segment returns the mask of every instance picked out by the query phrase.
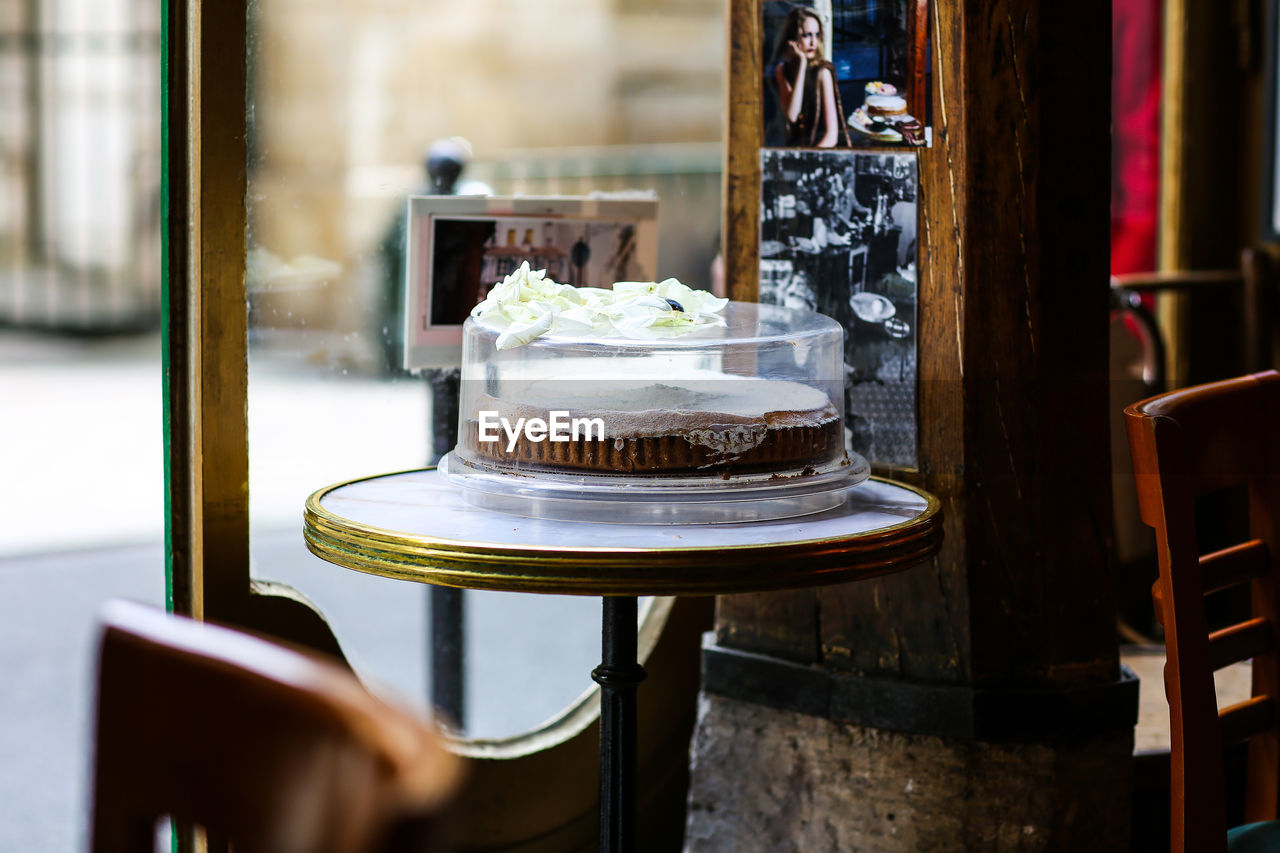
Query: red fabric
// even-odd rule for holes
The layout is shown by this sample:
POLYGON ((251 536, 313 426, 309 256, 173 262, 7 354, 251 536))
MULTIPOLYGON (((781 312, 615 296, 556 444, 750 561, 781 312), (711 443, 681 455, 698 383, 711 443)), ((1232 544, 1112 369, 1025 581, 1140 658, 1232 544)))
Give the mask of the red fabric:
POLYGON ((1156 235, 1159 188, 1159 145, 1161 88, 1160 65, 1161 0, 1113 0, 1112 167, 1111 243, 1111 270, 1113 274, 1154 270, 1156 266, 1156 235))

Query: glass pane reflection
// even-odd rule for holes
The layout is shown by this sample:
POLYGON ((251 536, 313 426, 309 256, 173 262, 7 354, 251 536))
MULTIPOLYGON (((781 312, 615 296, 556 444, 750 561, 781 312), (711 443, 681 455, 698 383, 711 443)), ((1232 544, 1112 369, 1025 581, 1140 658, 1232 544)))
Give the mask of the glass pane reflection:
MULTIPOLYGON (((660 199, 659 272, 705 288, 718 244, 721 116, 723 104, 723 10, 720 1, 590 4, 557 0, 404 3, 397 0, 313 3, 261 0, 251 5, 248 293, 250 325, 250 494, 253 576, 288 583, 318 603, 361 674, 415 701, 425 701, 429 682, 428 588, 339 569, 307 553, 298 522, 306 495, 331 482, 421 466, 430 459, 433 433, 427 383, 396 368, 400 329, 397 219, 407 195, 426 189, 425 152, 434 141, 461 136, 471 153, 457 189, 530 194, 577 194, 634 189, 655 191, 660 199)), ((496 738, 527 730, 561 711, 586 689, 600 654, 599 599, 467 593, 467 732, 496 738)))

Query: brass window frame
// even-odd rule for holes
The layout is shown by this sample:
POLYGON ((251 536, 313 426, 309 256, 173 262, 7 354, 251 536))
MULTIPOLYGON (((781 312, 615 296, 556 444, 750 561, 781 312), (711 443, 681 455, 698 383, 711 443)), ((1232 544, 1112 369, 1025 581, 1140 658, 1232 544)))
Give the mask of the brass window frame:
POLYGON ((249 593, 249 548, 247 406, 247 316, 245 290, 245 195, 247 184, 246 112, 247 3, 165 0, 162 25, 162 126, 164 135, 162 340, 165 437, 166 549, 167 598, 171 611, 205 619, 242 622, 249 593))

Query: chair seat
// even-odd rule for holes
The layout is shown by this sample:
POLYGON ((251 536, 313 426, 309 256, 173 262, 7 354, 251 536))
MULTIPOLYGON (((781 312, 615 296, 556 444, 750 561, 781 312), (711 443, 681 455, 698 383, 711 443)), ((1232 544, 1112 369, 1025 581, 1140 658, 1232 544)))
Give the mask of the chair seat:
POLYGON ((1228 831, 1228 853, 1265 853, 1265 851, 1280 851, 1280 820, 1252 823, 1233 828, 1228 831))

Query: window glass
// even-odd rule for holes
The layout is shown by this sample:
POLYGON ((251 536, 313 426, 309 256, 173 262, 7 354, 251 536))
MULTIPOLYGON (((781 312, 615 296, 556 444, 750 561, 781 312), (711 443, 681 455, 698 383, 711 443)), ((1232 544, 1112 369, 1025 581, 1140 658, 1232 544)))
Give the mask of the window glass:
POLYGON ((4 649, 5 686, 0 698, 0 850, 86 850, 95 638, 97 610, 105 599, 128 598, 163 607, 165 595, 160 310, 159 4, 149 0, 8 0, 0 3, 0 475, 0 578, 0 644, 4 649))
MULTIPOLYGON (((659 272, 706 288, 718 242, 724 40, 723 4, 716 0, 604 3, 558 0, 405 3, 401 0, 259 0, 251 5, 248 287, 251 546, 254 576, 289 583, 318 602, 360 672, 412 698, 425 699, 430 668, 427 587, 358 574, 324 563, 304 551, 299 522, 306 495, 332 482, 423 466, 431 460, 434 434, 428 380, 400 369, 405 197, 429 187, 425 155, 434 142, 451 139, 465 164, 453 189, 467 193, 579 195, 597 191, 652 190, 660 197, 659 272)), ((600 601, 589 598, 467 593, 465 605, 467 732, 497 737, 530 728, 566 706, 590 683, 586 675, 599 660, 600 601)))
POLYGON ((163 530, 159 321, 160 259, 158 9, 132 0, 0 3, 0 370, 0 453, 8 486, 0 496, 0 556, 159 539, 163 530))

